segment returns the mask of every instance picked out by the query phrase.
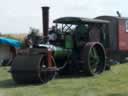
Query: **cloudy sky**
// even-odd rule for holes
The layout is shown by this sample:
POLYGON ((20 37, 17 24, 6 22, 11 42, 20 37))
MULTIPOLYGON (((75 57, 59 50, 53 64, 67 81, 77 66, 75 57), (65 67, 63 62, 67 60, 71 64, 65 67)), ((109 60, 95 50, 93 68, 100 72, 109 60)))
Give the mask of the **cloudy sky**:
POLYGON ((29 31, 29 27, 34 27, 40 29, 41 32, 42 30, 42 28, 41 8, 39 7, 47 5, 51 7, 50 10, 50 25, 52 24, 52 20, 59 17, 67 16, 88 17, 92 18, 101 15, 112 15, 116 16, 116 11, 119 10, 122 15, 126 17, 128 17, 128 11, 127 13, 128 7, 128 1, 126 0, 0 0, 0 32, 5 33, 24 33, 29 31))

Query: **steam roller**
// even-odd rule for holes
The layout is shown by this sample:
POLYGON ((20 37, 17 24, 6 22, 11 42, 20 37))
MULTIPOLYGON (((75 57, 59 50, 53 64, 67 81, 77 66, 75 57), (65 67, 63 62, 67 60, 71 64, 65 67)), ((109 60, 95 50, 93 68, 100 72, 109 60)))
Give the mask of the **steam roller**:
POLYGON ((60 33, 56 41, 54 42, 50 42, 48 35, 50 35, 48 31, 48 22, 49 24, 48 13, 49 7, 42 7, 43 11, 43 38, 44 36, 46 42, 37 44, 31 48, 24 48, 19 49, 19 50, 11 65, 11 73, 13 80, 17 83, 45 83, 51 80, 55 77, 57 73, 62 74, 82 74, 91 76, 102 73, 105 69, 106 65, 105 60, 106 59, 105 50, 102 44, 98 40, 94 40, 92 41, 88 39, 92 38, 89 36, 89 32, 94 31, 99 32, 97 31, 99 27, 103 27, 100 25, 108 23, 106 21, 98 20, 81 19, 76 17, 72 18, 73 17, 68 17, 60 18, 53 21, 56 25, 56 29, 59 29, 58 26, 62 25, 62 30, 57 30, 55 31, 60 33), (96 25, 97 23, 98 27, 94 25, 96 25), (71 28, 73 27, 74 29, 71 28))

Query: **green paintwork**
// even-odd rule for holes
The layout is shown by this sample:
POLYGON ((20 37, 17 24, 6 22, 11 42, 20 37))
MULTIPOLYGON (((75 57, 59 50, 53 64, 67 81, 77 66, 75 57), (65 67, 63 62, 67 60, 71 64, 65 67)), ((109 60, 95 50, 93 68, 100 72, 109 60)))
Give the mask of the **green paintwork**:
POLYGON ((60 47, 56 47, 54 51, 54 56, 57 57, 64 57, 71 53, 72 51, 69 49, 65 49, 60 47))
POLYGON ((70 34, 66 34, 65 39, 65 48, 68 49, 72 49, 73 47, 73 39, 71 35, 70 34))

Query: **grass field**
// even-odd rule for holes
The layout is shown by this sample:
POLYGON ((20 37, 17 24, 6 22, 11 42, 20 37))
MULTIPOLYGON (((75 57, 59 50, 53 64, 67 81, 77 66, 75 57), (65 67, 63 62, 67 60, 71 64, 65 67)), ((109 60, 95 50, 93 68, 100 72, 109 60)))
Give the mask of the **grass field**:
POLYGON ((46 84, 42 85, 18 85, 14 83, 12 79, 10 74, 7 72, 9 68, 5 67, 5 68, 0 67, 0 96, 128 96, 128 64, 120 64, 122 65, 117 65, 112 67, 111 71, 107 71, 100 75, 98 75, 94 77, 89 77, 73 78, 69 78, 61 79, 63 78, 53 80, 46 84))

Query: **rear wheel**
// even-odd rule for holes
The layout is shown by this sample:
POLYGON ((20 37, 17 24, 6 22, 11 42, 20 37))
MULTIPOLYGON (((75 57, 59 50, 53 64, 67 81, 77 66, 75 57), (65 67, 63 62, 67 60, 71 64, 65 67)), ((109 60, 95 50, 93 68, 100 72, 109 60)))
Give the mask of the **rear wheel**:
POLYGON ((83 65, 82 63, 82 68, 85 73, 85 74, 89 75, 93 75, 102 73, 104 70, 106 65, 105 62, 105 53, 104 48, 100 43, 96 42, 90 42, 86 44, 83 49, 81 59, 82 57, 83 65))

